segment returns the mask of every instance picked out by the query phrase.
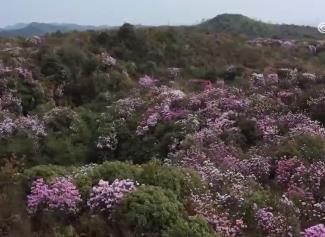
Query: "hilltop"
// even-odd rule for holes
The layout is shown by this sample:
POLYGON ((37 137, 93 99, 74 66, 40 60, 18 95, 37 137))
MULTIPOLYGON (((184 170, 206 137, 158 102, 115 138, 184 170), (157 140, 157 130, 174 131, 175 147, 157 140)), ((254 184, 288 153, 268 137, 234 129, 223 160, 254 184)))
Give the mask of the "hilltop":
POLYGON ((265 37, 288 38, 324 38, 324 35, 318 32, 317 28, 309 26, 305 26, 282 24, 276 24, 266 23, 261 21, 255 20, 243 15, 237 14, 223 14, 217 16, 202 23, 197 26, 197 28, 205 30, 212 33, 220 33, 241 34, 250 37, 265 37))

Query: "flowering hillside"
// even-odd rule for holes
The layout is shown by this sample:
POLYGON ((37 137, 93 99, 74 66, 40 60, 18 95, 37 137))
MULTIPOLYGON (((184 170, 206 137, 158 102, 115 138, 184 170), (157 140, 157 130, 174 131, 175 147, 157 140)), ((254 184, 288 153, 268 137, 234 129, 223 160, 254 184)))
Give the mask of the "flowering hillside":
POLYGON ((284 237, 288 236, 325 237, 325 66, 324 41, 297 39, 249 39, 221 34, 210 34, 194 30, 168 27, 135 29, 132 25, 126 24, 119 29, 105 32, 60 33, 28 39, 0 39, 0 236, 91 236, 129 237, 133 236, 182 237, 284 237))

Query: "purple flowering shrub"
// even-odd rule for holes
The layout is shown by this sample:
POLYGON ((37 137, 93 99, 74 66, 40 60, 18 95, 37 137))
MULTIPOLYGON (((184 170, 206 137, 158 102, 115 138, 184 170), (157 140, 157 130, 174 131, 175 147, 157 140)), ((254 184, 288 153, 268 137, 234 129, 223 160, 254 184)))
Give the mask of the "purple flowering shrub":
POLYGON ((262 208, 257 211, 256 214, 257 225, 260 230, 268 236, 275 236, 273 237, 280 236, 285 236, 287 231, 287 227, 285 218, 283 216, 275 214, 272 212, 272 208, 262 208))
POLYGON ((325 235, 325 226, 322 224, 318 224, 304 230, 306 231, 303 232, 303 236, 306 237, 324 237, 325 235))
POLYGON ((131 180, 120 180, 116 179, 115 181, 110 184, 108 181, 100 180, 97 185, 93 187, 87 204, 92 212, 105 215, 105 216, 109 217, 112 212, 119 204, 126 194, 135 190, 138 184, 131 180))
POLYGON ((31 193, 27 197, 27 209, 30 214, 35 214, 39 211, 56 211, 64 213, 71 213, 73 214, 78 212, 80 203, 82 202, 81 197, 78 190, 75 186, 69 179, 65 178, 56 178, 51 183, 47 183, 41 178, 34 181, 31 188, 31 193))

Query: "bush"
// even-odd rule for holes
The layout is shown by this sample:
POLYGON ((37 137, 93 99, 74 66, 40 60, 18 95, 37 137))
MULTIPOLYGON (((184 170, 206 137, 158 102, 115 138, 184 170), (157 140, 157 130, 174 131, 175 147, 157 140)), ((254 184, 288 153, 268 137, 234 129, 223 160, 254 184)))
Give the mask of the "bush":
POLYGON ((116 161, 114 162, 104 162, 103 164, 99 165, 93 169, 90 176, 94 183, 96 183, 101 179, 112 182, 116 179, 129 179, 137 181, 141 184, 157 186, 173 192, 179 199, 183 199, 190 195, 193 191, 202 191, 204 188, 204 184, 198 175, 192 171, 186 169, 174 167, 164 166, 156 161, 151 162, 142 166, 135 165, 128 163, 116 161))
POLYGON ((28 166, 29 166, 36 163, 37 159, 39 158, 38 141, 35 141, 35 138, 30 137, 25 135, 26 134, 17 134, 14 136, 12 136, 8 138, 2 139, 0 137, 0 157, 5 157, 10 156, 14 154, 17 158, 21 160, 28 166))
POLYGON ((135 231, 137 237, 145 233, 159 233, 163 230, 168 228, 171 224, 176 222, 178 219, 182 218, 183 213, 183 209, 182 205, 174 194, 159 187, 147 186, 142 186, 134 192, 129 194, 121 203, 121 206, 116 211, 114 215, 114 220, 123 220, 129 227, 135 231))
POLYGON ((43 161, 47 163, 55 164, 60 165, 84 164, 88 159, 89 148, 87 144, 80 143, 77 139, 78 139, 77 135, 73 136, 70 135, 50 134, 43 141, 42 151, 43 153, 43 161))
POLYGON ((56 177, 61 176, 67 175, 73 169, 66 167, 54 165, 38 165, 40 166, 35 166, 29 169, 26 169, 23 173, 22 175, 23 179, 30 181, 32 181, 38 178, 42 178, 48 181, 49 181, 56 177))
POLYGON ((102 164, 94 168, 90 175, 94 183, 96 183, 101 179, 111 182, 112 182, 116 179, 129 179, 138 181, 137 179, 142 171, 142 168, 139 166, 133 165, 129 163, 116 161, 114 162, 105 162, 102 164))
POLYGON ((254 205, 261 206, 266 206, 270 205, 271 200, 272 196, 271 196, 270 192, 269 192, 265 190, 259 190, 255 192, 250 196, 247 199, 246 198, 243 206, 245 215, 244 217, 245 223, 250 224, 247 226, 255 226, 256 224, 255 214, 256 210, 254 210, 254 205))
POLYGON ((158 186, 171 191, 179 198, 182 199, 186 197, 191 194, 191 192, 195 190, 198 191, 201 189, 201 192, 204 188, 204 185, 200 178, 197 174, 192 171, 186 169, 167 166, 163 166, 157 162, 153 161, 143 166, 143 171, 137 181, 144 184, 158 186))
POLYGON ((212 231, 204 220, 198 217, 190 217, 188 220, 184 219, 179 219, 173 224, 165 231, 163 232, 162 237, 216 237, 220 235, 218 235, 212 232, 212 231))
POLYGON ((278 157, 286 156, 291 157, 298 156, 296 157, 301 158, 311 163, 323 159, 323 158, 325 154, 325 143, 324 139, 318 136, 302 135, 293 138, 285 141, 277 147, 276 153, 278 157))
POLYGON ((241 134, 242 134, 244 139, 244 143, 249 147, 257 144, 258 141, 261 137, 258 131, 255 121, 246 119, 240 120, 238 125, 240 129, 241 134))

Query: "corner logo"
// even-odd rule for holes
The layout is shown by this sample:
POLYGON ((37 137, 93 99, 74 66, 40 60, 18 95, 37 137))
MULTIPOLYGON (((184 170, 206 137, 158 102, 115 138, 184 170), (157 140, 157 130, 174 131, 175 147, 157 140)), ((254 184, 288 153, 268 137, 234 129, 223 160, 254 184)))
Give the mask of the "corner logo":
POLYGON ((323 34, 325 34, 325 23, 323 22, 324 23, 320 23, 318 26, 318 31, 323 34))

